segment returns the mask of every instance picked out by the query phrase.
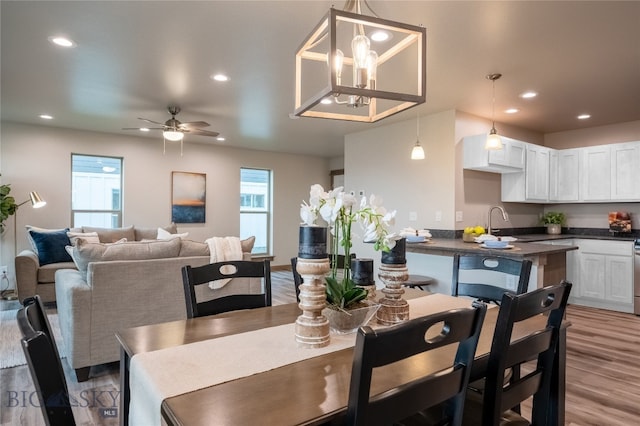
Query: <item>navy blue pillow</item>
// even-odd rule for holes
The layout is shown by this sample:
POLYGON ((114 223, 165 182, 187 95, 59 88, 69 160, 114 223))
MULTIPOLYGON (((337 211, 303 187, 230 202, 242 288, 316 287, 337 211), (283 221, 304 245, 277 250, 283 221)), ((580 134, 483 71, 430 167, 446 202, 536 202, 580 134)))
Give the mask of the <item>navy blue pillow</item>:
POLYGON ((70 241, 67 235, 68 228, 64 230, 49 232, 41 232, 30 230, 29 232, 37 248, 38 256, 40 265, 44 265, 61 262, 72 262, 72 258, 66 250, 64 246, 71 245, 70 241))

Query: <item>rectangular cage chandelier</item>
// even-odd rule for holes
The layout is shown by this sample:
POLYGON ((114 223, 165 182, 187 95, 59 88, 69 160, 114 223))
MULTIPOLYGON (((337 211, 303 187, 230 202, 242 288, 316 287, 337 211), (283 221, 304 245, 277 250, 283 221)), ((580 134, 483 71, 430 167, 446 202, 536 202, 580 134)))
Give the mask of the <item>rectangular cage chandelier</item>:
POLYGON ((410 25, 379 18, 331 8, 302 44, 296 54, 295 116, 331 119, 373 123, 426 101, 426 31, 424 27, 410 25))

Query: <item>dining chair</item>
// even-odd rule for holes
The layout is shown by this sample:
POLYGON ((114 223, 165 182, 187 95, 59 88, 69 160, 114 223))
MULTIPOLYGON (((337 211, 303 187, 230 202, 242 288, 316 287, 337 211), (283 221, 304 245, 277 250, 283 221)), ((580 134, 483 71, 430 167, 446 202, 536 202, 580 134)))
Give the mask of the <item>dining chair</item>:
MULTIPOLYGON (((246 261, 223 261, 196 267, 186 265, 182 269, 183 284, 188 318, 193 318, 236 310, 249 309, 272 306, 272 298, 270 260, 265 260, 260 262, 246 261), (197 286, 206 285, 213 281, 231 279, 224 287, 238 285, 243 278, 253 279, 262 278, 262 292, 248 293, 246 289, 220 297, 214 298, 210 300, 198 301, 196 289, 197 286)), ((217 290, 213 290, 214 295, 217 290)))
POLYGON ((76 425, 71 407, 68 389, 55 339, 51 332, 51 328, 39 295, 24 299, 23 306, 17 313, 17 322, 22 335, 21 343, 46 425, 54 426, 76 425))
POLYGON ((520 294, 527 292, 532 264, 531 260, 526 259, 522 260, 490 255, 463 255, 455 253, 453 262, 452 296, 469 296, 485 302, 499 304, 505 293, 520 294), (517 282, 515 290, 507 288, 506 283, 509 276, 517 282), (503 282, 504 286, 495 284, 503 282))
MULTIPOLYGON (((291 264, 295 290, 297 303, 299 300, 300 289, 299 286, 303 283, 303 279, 297 271, 297 257, 293 257, 291 260, 291 264)), ((336 268, 339 269, 344 269, 345 265, 345 256, 339 254, 335 256, 329 254, 330 267, 333 268, 334 260, 335 258, 336 268)), ((350 256, 351 260, 356 259, 356 254, 351 252, 350 256)))
POLYGON ((389 425, 399 421, 415 424, 431 424, 432 421, 446 419, 449 425, 460 425, 465 401, 465 394, 482 324, 486 311, 486 304, 475 301, 473 308, 456 309, 410 320, 388 328, 375 330, 368 326, 362 327, 357 332, 349 392, 346 425, 389 425), (407 369, 410 373, 412 363, 427 362, 420 359, 421 354, 450 344, 457 344, 457 349, 448 366, 437 373, 412 379, 398 385, 398 376, 386 377, 383 366, 407 360, 407 369), (378 388, 386 387, 390 389, 371 395, 372 382, 378 388))
POLYGON ((473 391, 469 391, 465 411, 464 424, 470 426, 479 425, 486 426, 509 425, 549 425, 548 417, 552 415, 550 407, 552 399, 557 397, 552 390, 552 380, 561 326, 564 316, 572 284, 564 280, 560 284, 541 288, 522 295, 504 294, 499 311, 486 371, 485 388, 480 398, 473 391), (513 331, 517 324, 538 315, 547 316, 546 326, 512 342, 513 331), (531 371, 515 380, 504 383, 505 371, 533 360, 534 365, 531 371), (533 395, 533 406, 530 420, 526 420, 521 414, 511 409, 533 395))

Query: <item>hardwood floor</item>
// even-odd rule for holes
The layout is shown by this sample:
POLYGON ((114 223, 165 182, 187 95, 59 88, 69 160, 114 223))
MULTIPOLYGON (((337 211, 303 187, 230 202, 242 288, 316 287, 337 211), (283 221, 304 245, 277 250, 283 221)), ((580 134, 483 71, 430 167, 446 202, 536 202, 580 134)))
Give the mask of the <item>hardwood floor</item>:
MULTIPOLYGON (((640 413, 640 316, 570 305, 567 312, 567 318, 572 324, 568 331, 566 426, 629 426, 637 424, 640 413)), ((78 425, 117 425, 117 418, 108 417, 119 404, 119 377, 118 362, 92 369, 92 380, 78 384, 70 367, 63 361, 70 391, 76 402, 74 412, 78 425)), ((20 366, 12 368, 0 370, 0 388, 1 392, 0 425, 44 425, 27 367, 20 366)), ((292 303, 295 299, 291 271, 274 271, 272 275, 273 305, 292 303)), ((6 307, 0 304, 0 309, 6 307)))

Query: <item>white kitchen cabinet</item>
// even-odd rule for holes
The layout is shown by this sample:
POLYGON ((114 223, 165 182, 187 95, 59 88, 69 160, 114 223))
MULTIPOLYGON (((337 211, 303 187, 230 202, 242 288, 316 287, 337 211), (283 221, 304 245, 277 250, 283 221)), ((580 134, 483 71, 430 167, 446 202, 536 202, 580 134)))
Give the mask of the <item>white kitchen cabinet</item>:
POLYGON ((580 163, 580 149, 566 149, 564 150, 551 150, 549 158, 549 201, 554 202, 575 202, 579 201, 580 163))
POLYGON ((463 168, 472 170, 483 171, 498 173, 512 173, 524 170, 525 164, 525 144, 526 143, 502 136, 503 150, 485 150, 486 134, 480 135, 468 136, 463 139, 463 168))
POLYGON ((612 200, 629 201, 635 201, 640 200, 640 142, 630 142, 610 145, 611 171, 611 193, 610 197, 612 200))
POLYGON ((611 198, 611 157, 609 144, 602 146, 594 146, 581 149, 581 201, 609 201, 611 198))
POLYGON ((548 201, 549 195, 549 160, 551 149, 533 144, 527 144, 526 149, 525 184, 525 199, 528 201, 537 201, 544 202, 548 201))
POLYGON ((633 255, 633 243, 629 241, 614 241, 577 239, 573 241, 579 248, 576 255, 574 276, 567 278, 575 284, 572 289, 569 302, 581 305, 624 312, 633 312, 633 290, 634 284, 633 255))
POLYGON ((550 154, 553 150, 545 147, 532 144, 525 144, 526 158, 526 162, 525 171, 518 173, 502 174, 501 200, 504 202, 528 202, 543 203, 548 201, 549 195, 549 164, 550 154))

